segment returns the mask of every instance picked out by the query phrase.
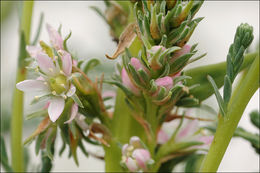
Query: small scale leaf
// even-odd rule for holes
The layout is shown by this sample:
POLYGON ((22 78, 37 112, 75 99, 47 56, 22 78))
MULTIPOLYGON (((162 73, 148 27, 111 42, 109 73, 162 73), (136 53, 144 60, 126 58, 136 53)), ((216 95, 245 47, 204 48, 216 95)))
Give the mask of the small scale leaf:
POLYGON ((215 94, 215 95, 217 99, 218 104, 222 115, 225 116, 225 107, 224 102, 218 90, 218 88, 215 82, 212 77, 208 75, 207 78, 211 84, 212 88, 213 87, 215 94))
POLYGON ((71 97, 74 101, 74 102, 78 104, 80 106, 78 107, 84 108, 83 104, 82 103, 76 94, 75 94, 71 97))
POLYGON ((223 97, 225 105, 227 105, 230 99, 232 91, 232 85, 230 79, 227 75, 225 75, 224 82, 224 84, 223 97))
POLYGON ((98 59, 92 59, 88 61, 83 69, 83 72, 86 74, 92 69, 101 63, 100 62, 98 59))

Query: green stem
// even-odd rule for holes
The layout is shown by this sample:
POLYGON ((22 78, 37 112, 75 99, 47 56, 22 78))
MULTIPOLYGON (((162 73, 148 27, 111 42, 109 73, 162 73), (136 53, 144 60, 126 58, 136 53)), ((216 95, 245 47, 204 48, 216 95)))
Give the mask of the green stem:
MULTIPOLYGON (((18 172, 22 172, 24 171, 23 150, 22 138, 23 122, 23 92, 19 91, 20 90, 15 89, 13 97, 13 102, 12 104, 13 108, 12 112, 11 129, 11 139, 12 161, 12 165, 13 171, 18 172)), ((31 20, 33 7, 33 1, 25 1, 23 3, 22 20, 21 18, 20 33, 21 34, 20 41, 20 48, 18 64, 18 68, 16 78, 16 83, 25 80, 26 76, 26 72, 24 60, 26 57, 25 44, 29 44, 31 20)))
POLYGON ((217 130, 209 151, 205 159, 201 168, 201 172, 216 172, 223 157, 236 128, 247 105, 253 95, 259 86, 259 54, 255 59, 248 72, 242 82, 240 82, 233 94, 230 102, 228 106, 228 111, 226 117, 220 117, 217 130))

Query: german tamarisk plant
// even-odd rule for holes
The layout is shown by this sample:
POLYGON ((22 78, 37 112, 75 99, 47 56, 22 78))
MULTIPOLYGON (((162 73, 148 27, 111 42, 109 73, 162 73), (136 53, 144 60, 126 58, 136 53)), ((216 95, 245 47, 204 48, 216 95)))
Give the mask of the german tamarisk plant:
MULTIPOLYGON (((197 56, 197 44, 190 45, 189 40, 197 26, 204 18, 195 16, 204 1, 163 0, 143 1, 115 1, 105 0, 106 9, 104 13, 96 7, 92 7, 106 22, 109 26, 111 35, 118 45, 113 56, 105 55, 112 61, 117 61, 114 74, 107 78, 102 75, 96 78, 90 77, 91 70, 101 63, 96 59, 91 59, 85 62, 81 60, 69 50, 67 43, 72 33, 63 38, 61 32, 61 26, 58 30, 47 24, 46 28, 50 39, 50 44, 41 40, 37 46, 33 43, 21 46, 21 50, 27 58, 22 59, 25 68, 36 77, 17 81, 16 88, 22 91, 37 93, 30 104, 35 104, 41 102, 45 104, 41 109, 27 116, 27 119, 38 118, 41 122, 31 136, 25 140, 23 144, 29 144, 35 140, 35 151, 37 155, 41 153, 42 162, 40 166, 41 172, 50 172, 57 156, 62 157, 64 150, 68 147, 70 157, 72 156, 77 166, 79 162, 77 154, 79 149, 88 157, 89 155, 105 161, 105 172, 172 172, 177 164, 184 163, 186 172, 211 171, 217 171, 218 167, 232 136, 241 137, 251 143, 255 150, 259 153, 259 134, 253 134, 240 127, 237 128, 237 124, 248 102, 259 86, 258 77, 259 52, 244 54, 253 40, 253 27, 245 23, 238 25, 234 40, 229 49, 226 62, 189 69, 185 66, 204 57, 206 53, 197 56), (214 112, 211 106, 207 106, 202 102, 215 93, 219 107, 219 114, 214 112), (240 83, 237 90, 234 84, 235 77, 245 69, 243 80, 248 81, 248 85, 240 83), (101 146, 104 150, 103 156, 90 151, 86 144, 101 146), (108 84, 117 88, 117 92, 103 91, 103 84, 108 84), (216 117, 203 117, 194 110, 203 110, 216 117), (223 140, 223 147, 217 138, 227 132, 227 138, 223 140), (246 91, 247 89, 251 92, 248 96, 236 90, 246 91), (55 144, 58 138, 62 140, 62 147, 55 144), (107 104, 107 99, 115 102, 112 107, 107 104), (223 98, 218 90, 224 85, 223 98), (234 118, 235 113, 240 116, 234 118)), ((6 170, 27 171, 24 169, 9 165, 6 152, 1 157, 1 162, 6 170)), ((252 124, 259 128, 259 112, 250 113, 252 124)))

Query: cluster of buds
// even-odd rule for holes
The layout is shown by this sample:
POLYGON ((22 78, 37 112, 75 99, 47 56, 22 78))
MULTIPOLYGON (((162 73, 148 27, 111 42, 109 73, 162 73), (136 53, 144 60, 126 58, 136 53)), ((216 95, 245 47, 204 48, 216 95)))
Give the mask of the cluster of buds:
POLYGON ((154 162, 152 159, 149 151, 141 141, 139 137, 135 136, 131 137, 129 144, 124 144, 122 148, 122 159, 121 164, 125 167, 130 171, 132 172, 143 171, 147 171, 149 166, 153 164, 154 162))

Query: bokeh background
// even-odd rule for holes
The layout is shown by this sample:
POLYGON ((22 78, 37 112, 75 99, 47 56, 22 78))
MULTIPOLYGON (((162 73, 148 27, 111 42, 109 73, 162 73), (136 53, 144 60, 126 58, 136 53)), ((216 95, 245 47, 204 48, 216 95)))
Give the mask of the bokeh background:
MULTIPOLYGON (((102 1, 36 1, 33 13, 32 24, 32 36, 35 35, 41 11, 44 13, 44 25, 40 38, 42 40, 49 40, 45 26, 47 22, 57 29, 61 23, 63 36, 67 35, 71 29, 72 35, 68 42, 69 49, 81 59, 94 58, 99 58, 103 65, 96 70, 94 74, 99 74, 103 72, 108 76, 113 72, 115 61, 107 60, 104 55, 107 54, 111 55, 116 50, 116 45, 112 40, 109 34, 109 28, 106 24, 94 11, 90 9, 90 6, 96 6, 103 10, 106 8, 102 1)), ((255 49, 259 40, 259 1, 206 1, 197 15, 206 17, 198 26, 189 42, 191 44, 199 42, 198 49, 200 53, 208 53, 206 57, 187 67, 188 68, 201 65, 215 63, 225 60, 229 46, 232 42, 236 28, 241 22, 246 22, 254 27, 254 33, 255 39, 250 49, 255 49)), ((12 95, 15 84, 15 78, 17 63, 19 41, 18 32, 19 20, 18 9, 16 4, 21 2, 1 1, 1 132, 7 144, 9 155, 10 153, 10 134, 9 127, 11 112, 12 95)), ((219 171, 246 172, 259 172, 259 157, 254 151, 248 142, 238 138, 234 138, 231 142, 220 166, 219 171)), ((77 167, 72 159, 67 158, 68 149, 61 158, 55 155, 53 171, 69 172, 88 171, 104 171, 104 162, 91 157, 85 158, 81 151, 78 151, 80 167, 77 167)), ((252 98, 248 105, 240 122, 239 125, 252 132, 258 132, 250 123, 248 113, 254 109, 259 109, 259 89, 252 98)), ((24 139, 35 129, 35 121, 29 120, 24 122, 24 139)), ((34 154, 34 142, 29 146, 32 166, 36 166, 41 159, 34 154)), ((34 111, 38 106, 29 106, 29 100, 33 97, 27 93, 25 100, 25 115, 34 111)), ((215 105, 217 111, 217 106, 215 97, 211 97, 207 100, 207 104, 215 105)), ((89 146, 89 150, 102 154, 102 149, 89 146)), ((60 140, 56 144, 61 145, 60 140)))

